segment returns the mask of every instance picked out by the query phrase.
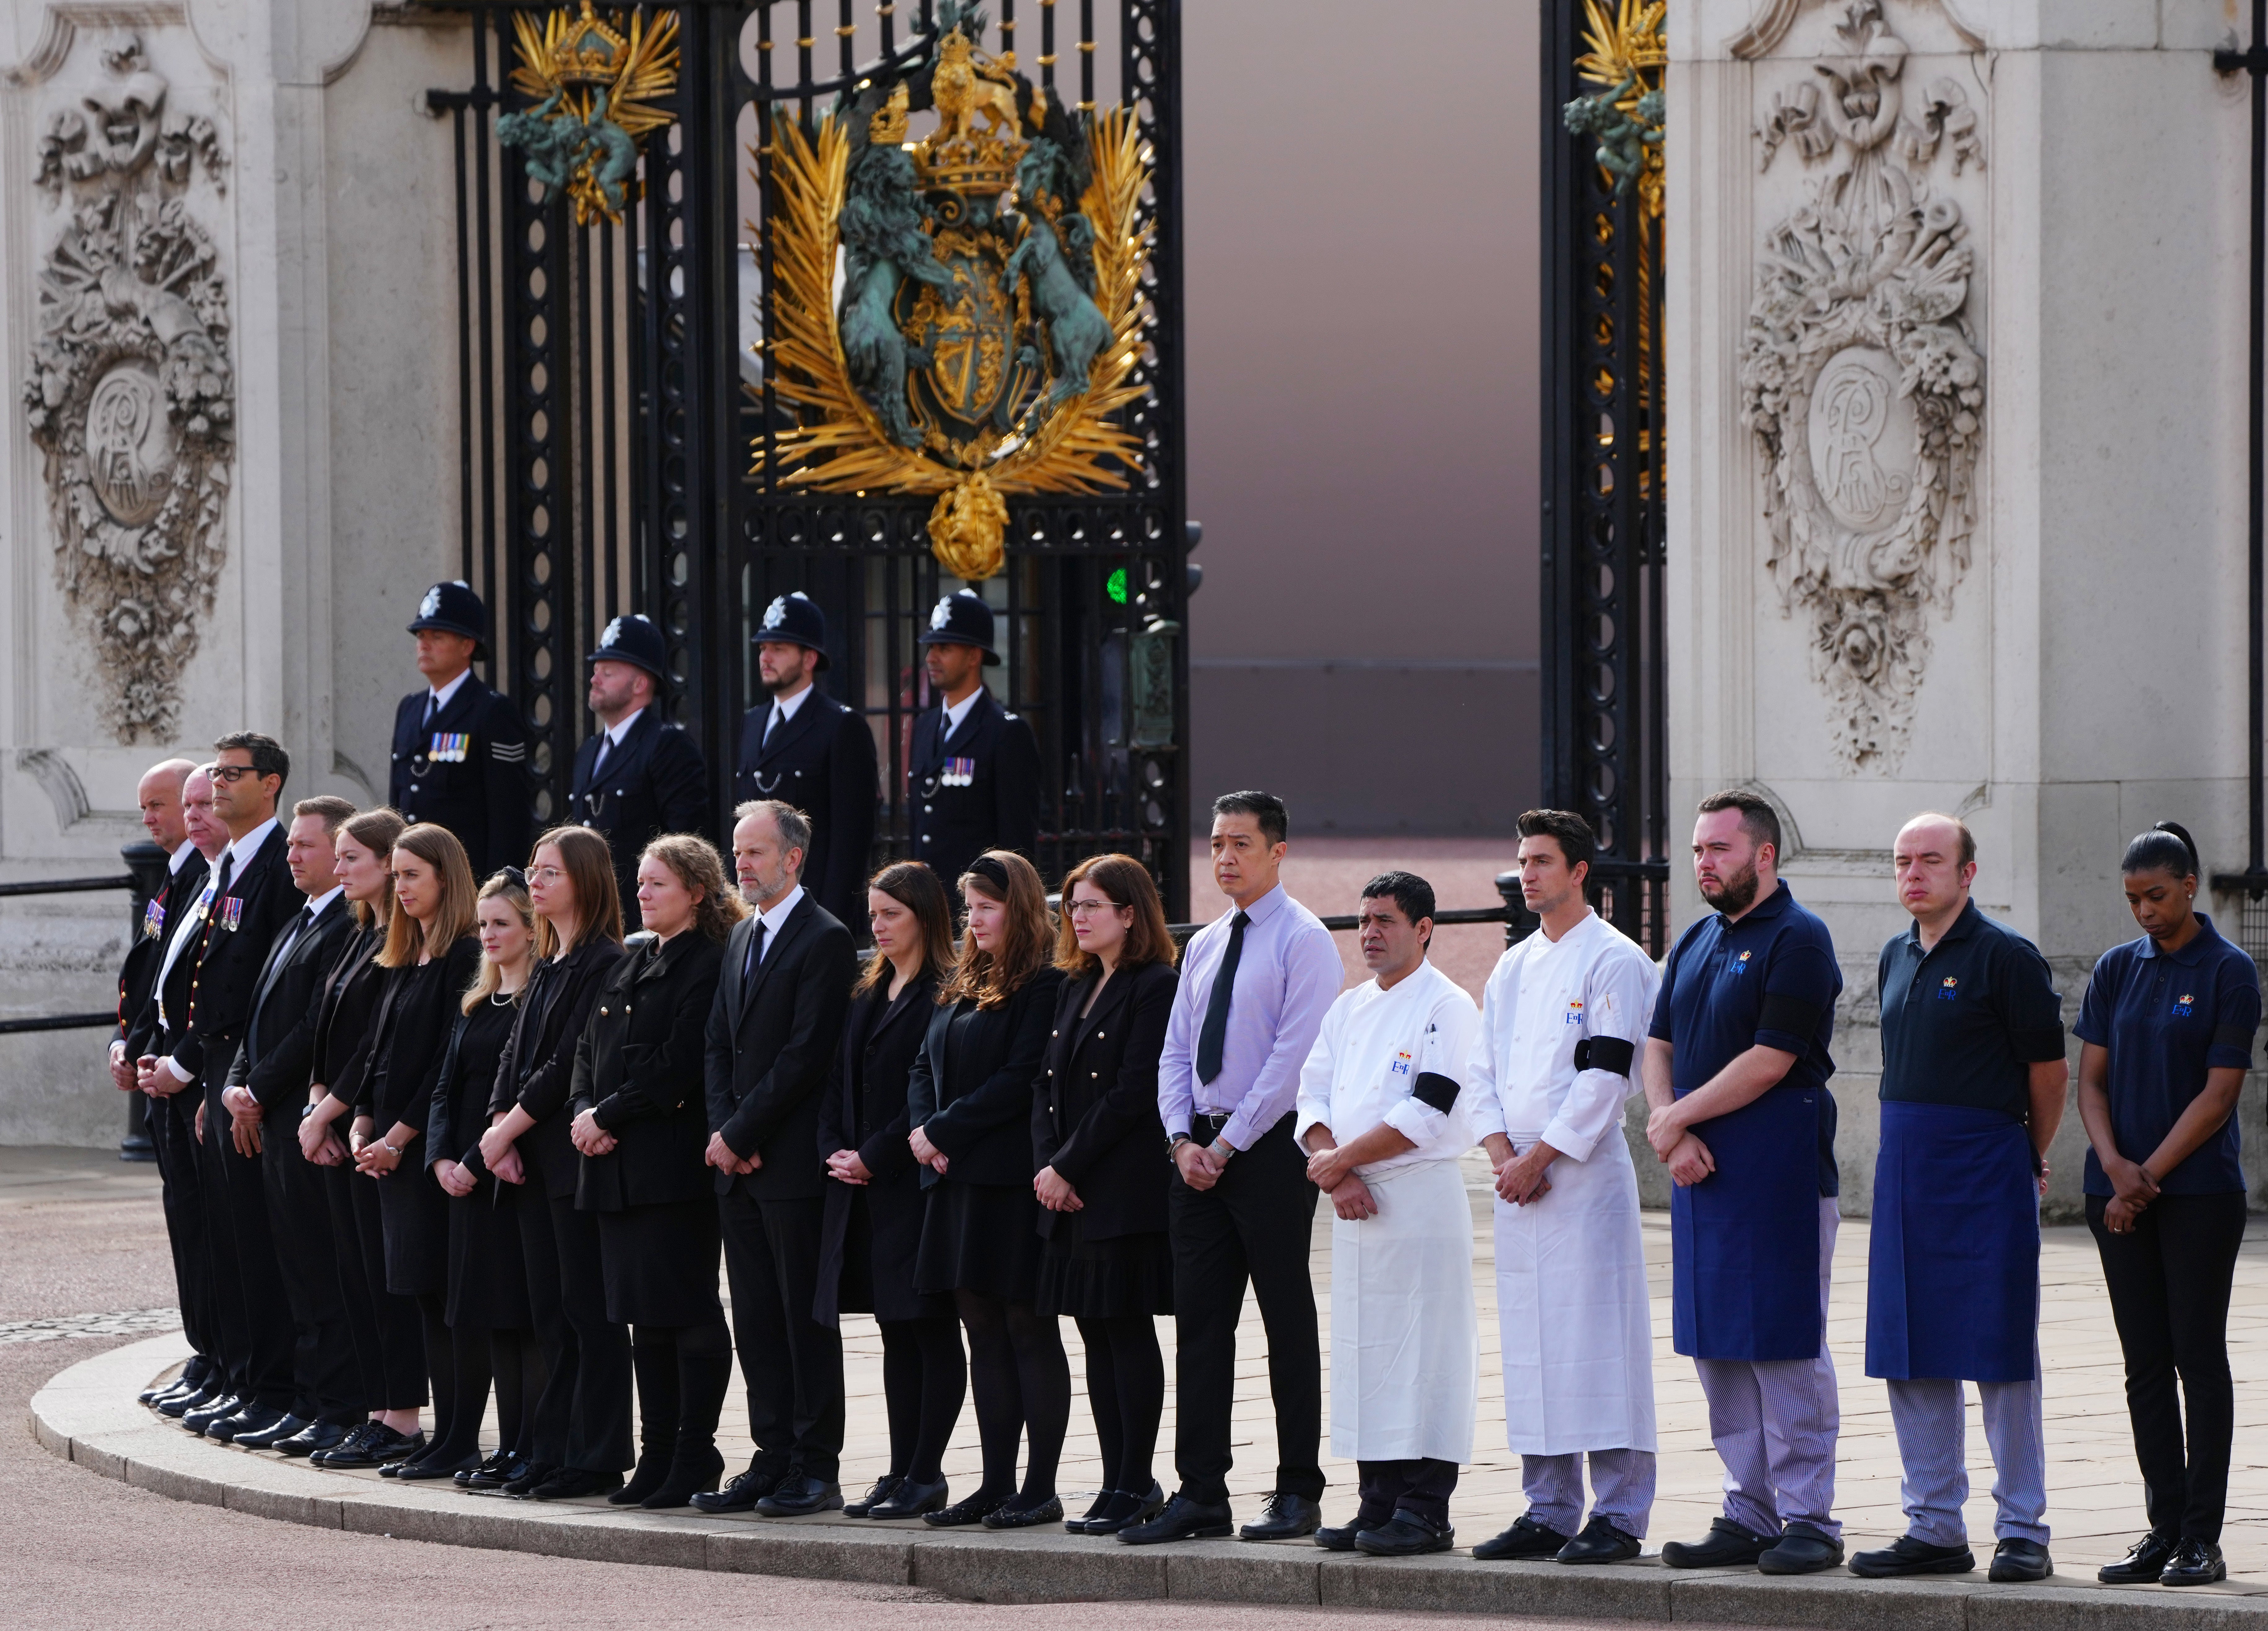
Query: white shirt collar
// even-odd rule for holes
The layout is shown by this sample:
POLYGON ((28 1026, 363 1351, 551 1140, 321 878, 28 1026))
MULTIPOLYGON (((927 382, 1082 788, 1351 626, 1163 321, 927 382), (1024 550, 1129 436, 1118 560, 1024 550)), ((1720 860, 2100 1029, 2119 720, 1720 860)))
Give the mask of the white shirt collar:
POLYGON ((947 705, 944 708, 946 736, 957 730, 984 692, 985 687, 981 683, 958 704, 947 705))
POLYGON ((278 829, 278 820, 272 816, 231 845, 230 850, 235 856, 235 864, 232 870, 232 884, 238 881, 269 835, 278 829))
POLYGON ((168 856, 169 875, 177 875, 188 863, 190 858, 197 853, 195 846, 186 838, 168 856))
POLYGON ((639 707, 602 734, 612 746, 619 749, 627 734, 645 710, 639 707))
POLYGON ((801 689, 791 696, 773 697, 773 706, 778 716, 780 725, 784 725, 790 721, 815 690, 815 686, 807 682, 801 689))
POLYGON ((780 931, 787 917, 804 897, 805 891, 799 882, 774 906, 758 914, 764 926, 767 943, 780 931))
POLYGON ((469 666, 446 685, 438 688, 429 688, 435 713, 444 710, 470 676, 469 666))
POLYGON ((335 885, 321 896, 309 898, 306 902, 305 915, 308 922, 320 916, 333 900, 342 894, 342 886, 335 885))

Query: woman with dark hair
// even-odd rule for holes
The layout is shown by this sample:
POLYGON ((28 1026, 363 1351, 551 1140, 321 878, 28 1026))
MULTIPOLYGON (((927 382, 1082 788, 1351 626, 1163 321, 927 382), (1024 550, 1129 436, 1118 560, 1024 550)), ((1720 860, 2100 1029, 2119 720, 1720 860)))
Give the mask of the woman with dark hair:
POLYGON ((2248 1205, 2235 1111, 2262 1008, 2257 968, 2193 906, 2200 869, 2194 845, 2182 827, 2164 821, 2130 842, 2121 865, 2127 903, 2144 934, 2106 952, 2095 966, 2074 1031, 2083 1043, 2077 1097, 2090 1143, 2085 1174, 2087 1203, 2124 1359, 2129 1409, 2151 1530, 2122 1560, 2098 1571, 2105 1583, 2207 1584, 2227 1577, 2220 1546, 2234 1432, 2234 1392, 2227 1346, 2227 1314, 2248 1205))
POLYGON ((597 1217, 607 1318, 630 1330, 643 1448, 634 1474, 608 1501, 656 1510, 688 1506, 694 1493, 715 1489, 725 1464, 714 1440, 733 1363, 733 1347, 718 1294, 720 1226, 711 1173, 703 1160, 709 1133, 703 1083, 705 1027, 722 970, 725 939, 743 911, 716 849, 702 838, 680 832, 648 843, 637 869, 640 922, 657 937, 622 957, 601 989, 596 1010, 578 1043, 571 1102, 572 1141, 582 1156, 577 1207, 597 1217))
POLYGON ((967 1391, 967 1368, 952 1297, 916 1290, 914 1271, 926 1207, 920 1166, 909 1147, 908 1077, 924 1040, 939 986, 954 967, 951 908, 944 885, 924 863, 909 861, 885 867, 868 885, 867 911, 874 948, 853 996, 820 1115, 820 1142, 833 1181, 827 1193, 814 1317, 836 1325, 844 1311, 872 1312, 880 1331, 890 1448, 889 1467, 867 1494, 843 1509, 850 1517, 908 1518, 942 1509, 948 1497, 940 1462, 967 1391))
POLYGON ((1064 879, 1056 963, 1064 974, 1032 1118, 1042 1251, 1036 1306, 1040 1314, 1076 1318, 1086 1354, 1087 1387, 1102 1463, 1104 1486, 1086 1514, 1064 1524, 1070 1531, 1107 1536, 1156 1515, 1166 1497, 1152 1476, 1152 1459, 1164 1398, 1164 1368, 1153 1319, 1174 1311, 1166 1207, 1173 1169, 1158 1108, 1159 1065, 1176 986, 1175 950, 1155 884, 1146 868, 1130 857, 1112 853, 1080 862, 1064 879))
POLYGON ((580 1160, 571 1140, 568 1107, 577 1044, 610 971, 622 956, 622 913, 607 839, 591 828, 562 825, 538 837, 526 875, 537 925, 536 964, 498 1066, 488 1110, 493 1120, 479 1144, 482 1161, 501 1181, 527 1185, 520 1202, 521 1239, 533 1317, 547 1364, 546 1384, 537 1402, 527 1470, 502 1487, 507 1494, 548 1500, 609 1493, 631 1462, 630 1346, 627 1331, 607 1318, 597 1216, 575 1207, 580 1160))
POLYGON ((1061 977, 1049 960, 1053 932, 1041 882, 1029 862, 1010 851, 981 853, 960 880, 967 916, 958 966, 939 989, 924 1043, 908 1080, 909 1144, 930 1192, 915 1267, 915 1287, 924 1294, 952 1294, 968 1334, 971 1377, 983 1448, 983 1477, 978 1491, 923 1518, 933 1526, 1028 1527, 1061 1519, 1054 1481, 1070 1411, 1068 1367, 1057 1322, 1035 1310, 1040 1250, 1031 1131, 1033 1097, 1061 977), (1019 1436, 1028 1438, 1028 1459, 1020 1491, 1015 1475, 1019 1436))

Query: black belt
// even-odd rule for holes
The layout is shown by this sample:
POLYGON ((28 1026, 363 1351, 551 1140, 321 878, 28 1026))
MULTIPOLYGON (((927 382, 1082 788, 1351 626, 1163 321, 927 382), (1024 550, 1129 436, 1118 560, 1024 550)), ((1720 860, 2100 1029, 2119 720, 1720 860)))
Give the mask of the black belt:
POLYGON ((1232 1118, 1230 1114, 1217 1115, 1204 1112, 1195 1112, 1192 1117, 1191 1132, 1200 1143, 1209 1143, 1219 1135, 1232 1118), (1206 1130, 1204 1136, 1198 1136, 1200 1127, 1206 1130))

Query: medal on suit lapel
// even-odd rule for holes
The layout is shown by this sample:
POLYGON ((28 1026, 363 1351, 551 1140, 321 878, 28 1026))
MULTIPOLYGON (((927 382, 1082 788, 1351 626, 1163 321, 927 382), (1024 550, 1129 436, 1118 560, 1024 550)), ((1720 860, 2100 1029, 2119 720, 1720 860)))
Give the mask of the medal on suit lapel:
POLYGON ((976 765, 975 758, 965 756, 953 756, 946 758, 939 778, 940 784, 945 786, 968 787, 973 785, 976 765))
POLYGON ((145 939, 161 939, 166 914, 165 904, 161 897, 152 897, 146 904, 142 923, 142 934, 145 939))
POLYGON ((469 756, 470 736, 468 733, 431 733, 427 757, 432 763, 464 763, 469 756))
POLYGON ((219 913, 217 926, 232 933, 239 928, 244 902, 242 897, 224 897, 219 902, 219 913))

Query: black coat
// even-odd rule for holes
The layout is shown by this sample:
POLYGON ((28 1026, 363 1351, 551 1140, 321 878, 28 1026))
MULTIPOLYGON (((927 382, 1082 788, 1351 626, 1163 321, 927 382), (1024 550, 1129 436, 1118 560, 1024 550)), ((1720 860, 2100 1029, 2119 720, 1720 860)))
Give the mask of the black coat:
POLYGON ((820 1111, 818 1148, 823 1158, 843 1148, 855 1148, 872 1177, 864 1187, 828 1182, 814 1318, 831 1325, 838 1320, 846 1287, 868 1291, 869 1311, 887 1319, 952 1314, 949 1299, 922 1297, 913 1288, 913 1268, 925 1203, 919 1181, 922 1170, 908 1145, 907 1081, 935 1009, 936 975, 926 969, 892 1000, 886 982, 852 999, 820 1111), (844 1258, 854 1207, 864 1202, 872 1244, 871 1273, 862 1273, 844 1258))
POLYGON ((286 948, 283 940, 303 913, 295 915, 278 935, 257 985, 242 1047, 239 1049, 227 1077, 228 1085, 247 1087, 269 1114, 296 1123, 312 1075, 322 989, 354 927, 348 903, 342 895, 330 900, 312 925, 299 932, 286 948))
MULTIPOLYGON (((947 1062, 946 1036, 956 1013, 975 1007, 973 1000, 934 1008, 922 1049, 909 1074, 907 1090, 909 1125, 924 1128, 931 1142, 949 1159, 950 1177, 961 1182, 1027 1188, 1038 1170, 1032 1140, 1033 1103, 1063 977, 1051 965, 1040 970, 998 1007, 977 1010, 947 1062)), ((925 1187, 936 1182, 937 1173, 924 1167, 921 1179, 925 1187)))
POLYGON ((642 712, 594 781, 594 771, 603 734, 585 739, 576 755, 570 808, 571 818, 605 835, 612 854, 626 927, 635 929, 639 924, 635 889, 637 863, 647 842, 663 833, 702 831, 707 819, 707 773, 698 746, 683 728, 663 723, 658 702, 642 712))
POLYGON ((705 1091, 710 1129, 740 1156, 758 1155, 763 1164, 745 1177, 716 1171, 715 1191, 763 1200, 820 1198, 826 1182, 823 1158, 817 1148, 819 1110, 858 968, 850 932, 806 893, 789 914, 758 964, 753 982, 742 978, 749 942, 758 919, 754 914, 734 925, 706 1029, 705 1091))
POLYGON ((926 862, 952 889, 972 860, 988 849, 1001 848, 1035 857, 1040 820, 1040 776, 1038 747, 1028 721, 1002 708, 988 690, 983 690, 949 742, 941 746, 939 740, 944 712, 941 701, 923 712, 914 723, 909 758, 912 858, 926 862), (947 760, 968 762, 957 771, 947 760))
POLYGON ((121 967, 119 998, 119 1024, 114 1036, 125 1044, 125 1057, 129 1063, 155 1051, 152 1045, 157 1037, 156 985, 168 936, 197 900, 209 870, 203 856, 185 844, 187 858, 178 870, 170 873, 165 889, 152 898, 121 967))
POLYGON ((354 926, 340 947, 318 996, 316 1028, 311 1050, 310 1086, 322 1084, 329 1094, 351 1105, 359 1095, 362 1077, 368 1066, 371 1025, 386 973, 373 960, 384 940, 384 930, 375 923, 354 926))
POLYGON ((724 946, 691 929, 668 941, 644 944, 617 963, 577 1044, 569 1119, 592 1110, 599 1125, 617 1139, 616 1148, 606 1155, 581 1159, 577 1205, 584 1210, 618 1212, 630 1207, 701 1199, 712 1193, 712 1172, 703 1162, 710 1131, 703 1083, 705 1031, 724 961, 724 946))
POLYGON ((452 1030, 430 1096, 422 1151, 426 1167, 448 1159, 468 1170, 478 1179, 488 1176, 478 1142, 491 1123, 487 1107, 495 1090, 495 1077, 518 1012, 517 1001, 498 1007, 490 997, 469 1015, 460 1013, 452 1030))
POLYGON ((390 764, 389 801, 408 821, 439 824, 457 837, 466 850, 477 882, 506 865, 525 865, 530 841, 533 801, 526 767, 526 729, 518 706, 470 674, 430 725, 423 719, 431 688, 404 697, 398 705, 390 764))
POLYGON ((576 1046, 609 973, 626 953, 622 944, 595 938, 582 943, 563 958, 544 961, 534 970, 510 1039, 498 1065, 490 1110, 491 1116, 518 1103, 537 1124, 522 1140, 522 1155, 531 1181, 552 1199, 573 1196, 578 1180, 579 1157, 569 1136, 572 1118, 566 1109, 572 1084, 576 1046))
POLYGON ((855 710, 814 690, 767 744, 761 740, 772 705, 750 709, 742 719, 733 786, 735 803, 777 798, 803 812, 812 823, 813 836, 800 876, 822 907, 847 926, 863 925, 879 795, 877 756, 873 734, 855 710))
POLYGON ((173 1059, 195 1078, 225 1081, 249 1016, 259 978, 278 932, 306 902, 286 868, 284 829, 279 824, 269 832, 252 858, 230 877, 227 891, 212 900, 201 932, 201 946, 184 949, 171 974, 166 996, 168 1015, 187 1017, 168 1040, 173 1059), (176 996, 186 972, 187 992, 178 1005, 176 996))
MULTIPOLYGON (((1153 963, 1113 976, 1086 1015, 1079 1013, 1094 987, 1096 974, 1063 983, 1033 1111, 1032 1134, 1037 1166, 1050 1166, 1075 1189, 1084 1207, 1079 1216, 1084 1238, 1092 1240, 1167 1230, 1167 1189, 1174 1171, 1158 1107, 1158 1070, 1179 976, 1171 963, 1153 963)), ((1039 1229, 1049 1237, 1064 1214, 1042 1210, 1039 1229)))
MULTIPOLYGON (((478 938, 467 934, 431 962, 384 970, 382 989, 372 1024, 369 1066, 362 1077, 354 1108, 372 1117, 376 1135, 382 1139, 395 1124, 407 1124, 422 1133, 428 1124, 433 1082, 460 1010, 460 1000, 477 973, 480 950, 478 938)), ((423 1162, 423 1150, 402 1170, 423 1162)))

